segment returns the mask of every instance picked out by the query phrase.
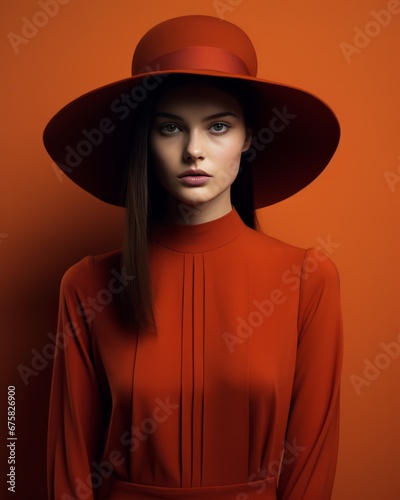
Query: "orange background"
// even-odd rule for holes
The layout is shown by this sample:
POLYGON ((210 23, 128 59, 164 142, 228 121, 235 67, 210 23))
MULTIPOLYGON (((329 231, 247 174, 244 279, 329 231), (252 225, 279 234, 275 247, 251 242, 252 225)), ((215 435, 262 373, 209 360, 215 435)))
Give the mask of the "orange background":
POLYGON ((37 33, 14 50, 7 33, 21 34, 24 17, 31 21, 42 8, 38 1, 26 0, 15 2, 4 0, 0 9, 2 78, 1 107, 1 218, 0 222, 1 296, 1 483, 2 498, 45 499, 45 445, 51 363, 47 363, 24 384, 18 372, 18 365, 32 366, 33 350, 40 352, 49 342, 48 332, 55 333, 59 282, 64 271, 83 256, 103 252, 120 245, 123 212, 90 197, 53 169, 41 141, 42 129, 53 114, 62 106, 85 91, 129 75, 132 50, 145 30, 168 17, 198 13, 222 17, 241 26, 251 37, 259 55, 259 76, 308 89, 329 103, 337 113, 343 129, 340 146, 328 169, 309 187, 291 199, 258 212, 264 232, 305 248, 330 238, 336 245, 329 254, 341 273, 345 336, 345 358, 342 387, 342 415, 340 453, 333 500, 394 500, 400 498, 400 415, 399 392, 400 356, 385 357, 381 343, 396 342, 400 353, 399 261, 400 155, 400 85, 399 64, 400 14, 393 14, 385 27, 369 24, 373 19, 371 12, 396 7, 400 12, 400 2, 384 0, 314 0, 275 2, 251 0, 176 0, 169 2, 158 0, 135 1, 64 0, 57 13, 37 33), (13 495, 5 490, 6 450, 5 432, 7 384, 17 386, 17 493, 13 495), (346 60, 341 43, 355 44, 356 26, 372 36, 346 60), (355 376, 365 378, 366 361, 380 365, 371 379, 357 391, 352 382, 355 376))

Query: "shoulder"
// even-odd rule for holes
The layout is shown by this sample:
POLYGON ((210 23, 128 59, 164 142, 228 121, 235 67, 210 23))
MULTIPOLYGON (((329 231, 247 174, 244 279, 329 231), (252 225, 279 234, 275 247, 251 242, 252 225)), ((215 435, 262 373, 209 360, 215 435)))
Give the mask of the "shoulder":
POLYGON ((302 248, 277 239, 248 227, 244 233, 246 245, 242 244, 243 252, 247 254, 249 260, 258 269, 273 269, 280 274, 282 283, 292 291, 299 291, 301 298, 307 301, 314 298, 316 302, 321 293, 329 289, 337 293, 339 286, 339 274, 336 266, 327 254, 317 247, 302 248))
POLYGON ((301 265, 305 255, 306 249, 298 247, 286 242, 273 237, 264 233, 259 230, 252 229, 247 227, 243 234, 246 249, 252 256, 252 258, 257 258, 271 260, 276 262, 280 262, 283 266, 289 266, 293 264, 301 265))
POLYGON ((313 288, 321 290, 327 285, 339 287, 339 275, 337 267, 329 257, 318 249, 316 248, 310 248, 305 251, 302 267, 302 280, 306 283, 308 282, 313 285, 313 288))
POLYGON ((88 294, 95 285, 96 289, 113 276, 112 272, 117 273, 120 271, 120 264, 121 250, 114 250, 109 252, 97 255, 90 255, 83 258, 68 268, 62 277, 61 282, 61 290, 66 291, 84 291, 88 294))

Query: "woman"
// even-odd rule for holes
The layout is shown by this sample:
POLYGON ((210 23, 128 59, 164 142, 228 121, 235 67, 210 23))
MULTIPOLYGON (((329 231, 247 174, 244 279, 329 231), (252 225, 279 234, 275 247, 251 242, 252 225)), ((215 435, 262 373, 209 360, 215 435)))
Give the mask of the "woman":
POLYGON ((53 118, 45 130, 44 141, 49 154, 73 181, 103 201, 128 207, 124 250, 83 259, 69 269, 62 280, 57 347, 51 393, 48 447, 49 498, 158 499, 330 499, 337 457, 342 339, 338 276, 332 261, 314 249, 302 250, 257 232, 254 210, 287 198, 311 182, 326 166, 338 145, 339 127, 336 118, 324 103, 304 91, 257 79, 255 50, 246 34, 233 24, 206 16, 184 16, 157 25, 142 38, 134 53, 132 77, 96 90, 73 101, 53 118))

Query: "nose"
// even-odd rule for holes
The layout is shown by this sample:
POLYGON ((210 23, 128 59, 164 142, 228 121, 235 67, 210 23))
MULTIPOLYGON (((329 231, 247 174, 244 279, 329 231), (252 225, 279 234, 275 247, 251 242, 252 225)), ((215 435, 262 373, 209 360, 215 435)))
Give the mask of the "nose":
POLYGON ((184 158, 186 161, 191 160, 195 161, 197 160, 201 160, 205 159, 205 150, 203 141, 201 135, 200 131, 193 131, 188 134, 187 141, 185 145, 184 154, 184 158))

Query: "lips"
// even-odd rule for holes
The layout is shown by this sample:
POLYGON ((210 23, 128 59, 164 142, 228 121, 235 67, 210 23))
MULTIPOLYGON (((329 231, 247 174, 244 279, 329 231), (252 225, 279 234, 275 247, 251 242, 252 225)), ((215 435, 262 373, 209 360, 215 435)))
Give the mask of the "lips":
POLYGON ((210 175, 206 172, 200 169, 190 169, 192 170, 187 170, 178 176, 179 178, 188 177, 195 177, 199 176, 206 177, 210 177, 210 175))
POLYGON ((208 173, 200 169, 188 169, 178 176, 178 177, 183 185, 193 188, 203 186, 209 182, 211 177, 208 173))

